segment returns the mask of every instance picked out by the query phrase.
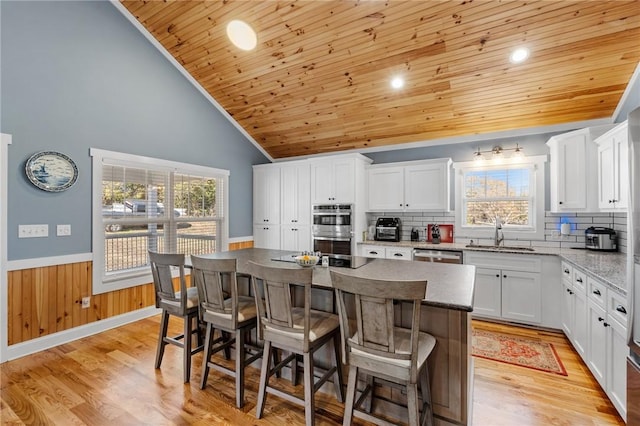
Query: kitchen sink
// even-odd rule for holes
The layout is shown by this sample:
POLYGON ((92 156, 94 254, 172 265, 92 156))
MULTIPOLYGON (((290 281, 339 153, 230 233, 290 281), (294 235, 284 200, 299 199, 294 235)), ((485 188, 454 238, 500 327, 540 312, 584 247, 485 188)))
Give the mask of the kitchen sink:
POLYGON ((473 248, 486 249, 495 250, 518 251, 534 251, 534 248, 529 247, 509 246, 482 245, 473 244, 469 244, 465 246, 468 248, 473 248))

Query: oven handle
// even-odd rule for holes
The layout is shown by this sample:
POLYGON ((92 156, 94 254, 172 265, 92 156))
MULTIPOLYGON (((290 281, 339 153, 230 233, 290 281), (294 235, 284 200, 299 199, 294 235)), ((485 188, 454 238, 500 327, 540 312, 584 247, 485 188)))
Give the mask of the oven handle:
POLYGON ((314 236, 313 238, 314 240, 333 241, 351 241, 351 238, 349 237, 343 237, 345 238, 339 237, 320 237, 314 236))

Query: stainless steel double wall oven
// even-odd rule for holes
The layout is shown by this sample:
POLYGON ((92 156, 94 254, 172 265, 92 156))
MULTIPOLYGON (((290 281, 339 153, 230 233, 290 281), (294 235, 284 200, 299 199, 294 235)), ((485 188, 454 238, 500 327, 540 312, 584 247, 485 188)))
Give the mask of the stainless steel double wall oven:
POLYGON ((353 228, 352 229, 353 213, 353 204, 317 204, 313 206, 312 218, 313 217, 312 233, 313 243, 313 250, 322 252, 324 254, 331 254, 352 255, 352 250, 353 228))

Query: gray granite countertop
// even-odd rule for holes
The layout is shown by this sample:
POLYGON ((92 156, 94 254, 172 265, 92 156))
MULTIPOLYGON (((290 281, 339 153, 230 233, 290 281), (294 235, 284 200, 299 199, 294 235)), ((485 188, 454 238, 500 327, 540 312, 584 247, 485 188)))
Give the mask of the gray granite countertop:
POLYGON ((394 242, 378 241, 366 241, 358 244, 363 244, 381 246, 418 248, 440 250, 473 251, 493 252, 530 255, 555 255, 590 274, 602 281, 608 286, 622 295, 626 297, 627 281, 626 265, 627 257, 626 253, 614 252, 594 251, 581 249, 538 247, 533 247, 534 251, 529 251, 502 249, 496 249, 484 247, 468 247, 463 243, 448 243, 434 244, 425 242, 407 241, 394 242))
MULTIPOLYGON (((436 263, 414 262, 409 269, 406 261, 390 259, 371 259, 368 263, 356 269, 336 267, 323 267, 319 265, 313 267, 313 286, 332 288, 329 270, 334 269, 342 273, 359 277, 372 278, 387 280, 419 280, 426 279, 428 283, 424 304, 448 309, 471 312, 473 308, 473 297, 475 282, 475 266, 469 265, 456 265, 436 263)), ((249 261, 285 268, 299 268, 298 264, 273 260, 274 259, 294 252, 253 248, 201 255, 202 257, 217 258, 237 258, 237 267, 239 272, 245 272, 249 261)))

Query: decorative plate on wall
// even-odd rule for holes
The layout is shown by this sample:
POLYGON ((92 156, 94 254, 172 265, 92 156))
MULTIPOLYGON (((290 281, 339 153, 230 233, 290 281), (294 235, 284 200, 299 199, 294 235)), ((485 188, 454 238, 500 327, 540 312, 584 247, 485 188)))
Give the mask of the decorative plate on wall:
POLYGON ((65 155, 54 151, 42 151, 31 156, 26 163, 26 174, 30 181, 37 187, 43 190, 51 192, 60 192, 69 188, 76 182, 78 175, 78 170, 76 165, 72 159, 65 155))

